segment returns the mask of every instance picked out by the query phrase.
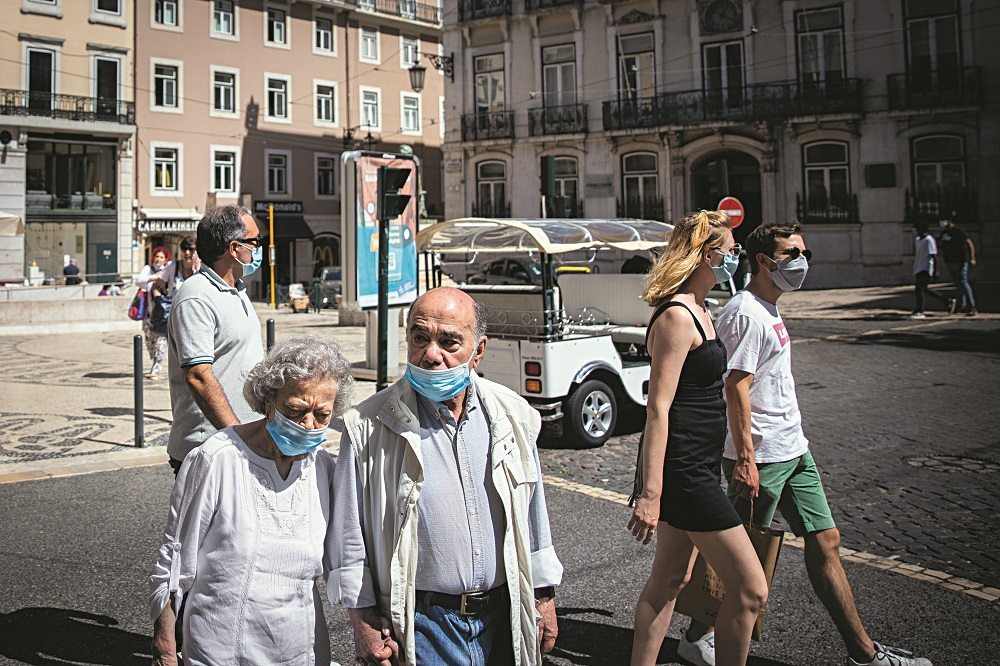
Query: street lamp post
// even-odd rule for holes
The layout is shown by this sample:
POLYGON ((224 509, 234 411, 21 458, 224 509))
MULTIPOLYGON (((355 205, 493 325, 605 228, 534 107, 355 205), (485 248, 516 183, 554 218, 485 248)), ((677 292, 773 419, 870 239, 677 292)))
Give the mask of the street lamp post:
POLYGON ((454 82, 454 53, 448 56, 429 54, 419 54, 417 61, 409 70, 411 88, 416 92, 421 92, 424 87, 426 74, 426 68, 420 64, 420 59, 425 58, 431 62, 435 69, 441 71, 454 82))

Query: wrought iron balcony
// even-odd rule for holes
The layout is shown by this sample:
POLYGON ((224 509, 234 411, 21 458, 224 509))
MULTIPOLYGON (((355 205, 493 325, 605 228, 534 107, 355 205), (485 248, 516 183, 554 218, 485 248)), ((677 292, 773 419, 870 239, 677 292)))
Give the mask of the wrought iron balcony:
POLYGON ((509 202, 497 201, 488 200, 474 201, 472 205, 472 216, 486 218, 510 218, 511 207, 509 202))
POLYGON ((88 122, 114 123, 122 125, 135 125, 135 110, 134 103, 113 99, 35 92, 24 90, 0 89, 0 116, 43 117, 88 122))
POLYGON ((977 105, 981 103, 980 67, 967 67, 948 71, 914 72, 903 74, 892 74, 887 76, 889 105, 890 110, 897 110, 919 108, 936 108, 952 106, 977 105))
POLYGON ((497 18, 511 15, 512 11, 511 6, 511 0, 459 0, 460 21, 469 21, 486 18, 497 18))
POLYGON ((978 219, 978 199, 974 188, 967 186, 951 187, 946 189, 938 186, 927 191, 922 191, 914 194, 907 188, 905 192, 905 220, 911 224, 922 220, 932 226, 937 224, 939 220, 947 218, 952 212, 956 214, 960 222, 971 223, 978 219))
POLYGON ((603 126, 606 131, 612 130, 654 127, 664 124, 664 118, 661 106, 661 96, 649 97, 603 102, 603 126))
POLYGON ((805 223, 824 223, 828 224, 845 223, 858 223, 860 219, 857 195, 851 195, 848 201, 837 203, 824 201, 804 202, 801 194, 796 193, 796 216, 799 221, 805 223))
POLYGON ((26 190, 26 212, 29 217, 35 215, 76 215, 83 214, 87 216, 105 217, 109 216, 113 218, 117 215, 116 206, 116 198, 110 194, 104 195, 88 192, 72 194, 54 194, 41 190, 26 190))
POLYGON ((752 122, 803 116, 862 112, 861 80, 857 79, 844 79, 839 81, 821 84, 798 82, 781 82, 760 84, 722 91, 686 91, 662 93, 657 96, 604 103, 604 126, 606 130, 693 124, 721 121, 752 122))
POLYGON ((620 218, 630 218, 651 220, 658 221, 665 221, 665 211, 664 200, 662 197, 650 196, 639 198, 640 197, 627 198, 625 201, 617 200, 617 216, 620 218))
POLYGON ((525 0, 525 7, 526 11, 534 11, 555 8, 563 6, 579 6, 583 4, 583 0, 525 0))
POLYGON ((583 133, 587 131, 587 106, 583 104, 567 105, 539 108, 529 110, 529 136, 537 136, 576 133, 583 133))
POLYGON ((473 114, 466 114, 462 116, 462 135, 464 141, 471 141, 491 139, 514 139, 514 111, 500 111, 473 114))
POLYGON ((354 5, 360 9, 422 22, 434 25, 440 25, 442 20, 441 11, 439 4, 420 3, 415 0, 347 0, 348 4, 354 5))

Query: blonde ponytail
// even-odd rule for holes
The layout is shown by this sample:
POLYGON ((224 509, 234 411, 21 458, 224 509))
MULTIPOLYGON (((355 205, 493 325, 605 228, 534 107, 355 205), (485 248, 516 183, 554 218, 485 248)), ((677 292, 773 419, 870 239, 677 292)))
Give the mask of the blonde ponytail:
POLYGON ((703 211, 690 213, 675 224, 668 246, 650 272, 646 281, 643 297, 649 304, 654 305, 677 292, 700 264, 704 249, 719 249, 725 241, 727 231, 731 229, 732 223, 728 214, 719 211, 703 211))

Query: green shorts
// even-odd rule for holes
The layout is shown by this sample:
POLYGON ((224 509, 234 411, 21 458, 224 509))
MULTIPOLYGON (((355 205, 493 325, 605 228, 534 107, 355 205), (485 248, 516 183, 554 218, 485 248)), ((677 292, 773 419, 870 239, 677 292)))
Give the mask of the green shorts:
MULTIPOLYGON (((753 524, 769 528, 777 508, 789 524, 793 533, 797 536, 823 531, 836 527, 823 488, 819 473, 811 454, 809 450, 801 456, 788 461, 757 464, 760 483, 760 493, 753 503, 753 524)), ((723 457, 723 469, 728 485, 728 495, 745 523, 749 520, 750 502, 745 499, 739 499, 731 483, 736 462, 723 457)))

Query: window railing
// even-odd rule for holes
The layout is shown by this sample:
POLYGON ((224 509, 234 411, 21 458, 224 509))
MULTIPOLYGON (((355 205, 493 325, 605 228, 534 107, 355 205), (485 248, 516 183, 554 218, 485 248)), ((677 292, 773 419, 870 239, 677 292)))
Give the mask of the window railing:
POLYGON ((498 111, 472 114, 466 114, 462 116, 462 135, 464 141, 472 141, 488 139, 514 139, 514 111, 498 111))
POLYGON ((9 89, 0 89, 0 116, 41 117, 89 122, 102 122, 129 125, 135 125, 135 110, 134 103, 109 98, 89 97, 9 89))
POLYGON ((487 200, 475 200, 472 205, 472 216, 486 218, 510 218, 511 207, 509 202, 487 200))
POLYGON ((438 4, 425 3, 412 0, 346 0, 348 4, 354 5, 360 9, 422 22, 435 25, 440 25, 442 21, 441 9, 438 4))
POLYGON ((718 91, 689 91, 667 92, 655 96, 604 102, 604 130, 626 129, 666 125, 681 125, 720 121, 751 122, 801 116, 858 113, 863 111, 861 79, 843 79, 838 81, 821 83, 787 82, 766 83, 718 91))
POLYGON ((559 7, 564 6, 578 6, 583 4, 583 0, 525 0, 525 7, 526 11, 534 11, 559 7))
POLYGON ((617 216, 620 218, 632 218, 659 221, 665 221, 665 213, 664 198, 655 196, 649 196, 647 197, 630 197, 623 201, 620 199, 617 200, 617 216))
POLYGON ((587 132, 587 107, 584 103, 567 105, 538 108, 529 110, 529 136, 536 136, 587 132))
POLYGON ((858 200, 856 195, 851 195, 848 201, 839 203, 828 202, 824 200, 816 202, 805 202, 801 194, 796 193, 796 216, 799 221, 805 223, 860 223, 858 200))
POLYGON ((469 21, 486 18, 497 18, 511 15, 511 0, 459 0, 459 13, 461 21, 469 21))
POLYGON ((887 76, 889 105, 890 110, 921 108, 932 108, 967 105, 977 105, 981 103, 980 71, 979 67, 968 67, 949 71, 912 72, 901 74, 891 74, 887 76))
POLYGON ((938 186, 927 191, 912 193, 908 187, 905 191, 905 220, 910 223, 924 221, 932 226, 937 224, 939 220, 948 218, 953 212, 961 222, 971 223, 977 221, 978 217, 977 197, 974 188, 966 186, 944 188, 938 186))

